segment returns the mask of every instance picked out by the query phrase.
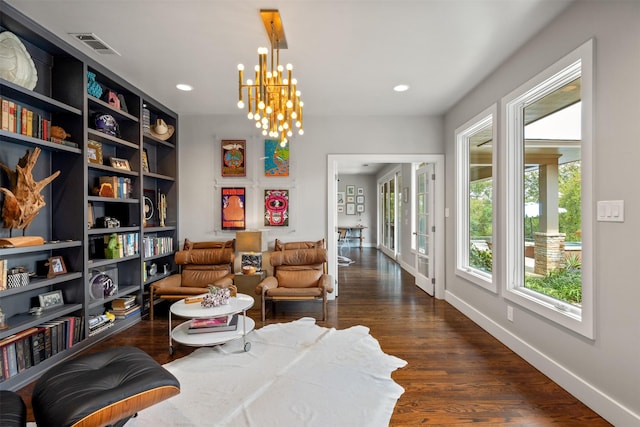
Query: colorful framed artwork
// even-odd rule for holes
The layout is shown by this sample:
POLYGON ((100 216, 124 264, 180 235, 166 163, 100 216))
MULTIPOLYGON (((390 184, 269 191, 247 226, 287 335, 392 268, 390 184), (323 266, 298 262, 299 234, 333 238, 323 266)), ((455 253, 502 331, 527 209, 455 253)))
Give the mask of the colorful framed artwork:
POLYGON ((281 226, 285 227, 289 225, 289 190, 265 190, 264 193, 265 206, 264 215, 264 226, 281 226))
POLYGON ((346 214, 349 215, 354 215, 355 213, 355 204, 351 203, 347 203, 346 206, 346 214))
POLYGON ((221 188, 221 225, 223 230, 243 230, 246 228, 245 213, 245 206, 246 190, 243 186, 242 188, 221 188))
POLYGON ((266 139, 265 145, 264 175, 270 177, 284 177, 289 176, 289 146, 287 143, 283 148, 277 140, 272 140, 266 139))
POLYGON ((337 205, 344 205, 345 203, 345 192, 337 192, 337 205))
POLYGON ((347 185, 346 188, 346 195, 349 196, 355 196, 355 185, 347 185))
POLYGON ((366 206, 362 205, 358 205, 357 204, 356 209, 358 213, 363 213, 365 209, 363 208, 366 206))
POLYGON ((222 140, 221 142, 222 156, 221 154, 222 162, 222 177, 242 177, 246 176, 246 140, 222 140))

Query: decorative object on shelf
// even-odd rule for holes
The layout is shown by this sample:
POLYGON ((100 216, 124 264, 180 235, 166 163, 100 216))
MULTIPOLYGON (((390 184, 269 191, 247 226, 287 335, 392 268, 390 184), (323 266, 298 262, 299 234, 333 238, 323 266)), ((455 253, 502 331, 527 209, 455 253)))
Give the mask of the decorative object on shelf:
POLYGON ((149 276, 153 276, 157 274, 158 270, 157 265, 156 263, 151 263, 149 268, 148 273, 149 276))
POLYGON ((223 230, 245 230, 245 198, 246 190, 243 186, 242 188, 221 188, 221 225, 223 230))
POLYGON ((246 150, 246 140, 221 140, 222 154, 222 177, 242 177, 246 176, 246 158, 245 154, 246 150))
POLYGON ((117 294, 118 285, 117 280, 117 269, 113 268, 105 271, 99 270, 93 270, 89 288, 90 298, 93 301, 101 300, 103 299, 117 294))
POLYGON ((246 230, 236 232, 236 250, 243 255, 241 255, 241 265, 243 273, 248 274, 252 274, 262 269, 262 253, 263 249, 262 244, 262 231, 250 231, 246 230), (252 267, 253 273, 249 273, 245 272, 245 267, 252 267))
POLYGON ((99 228, 119 228, 121 225, 120 221, 116 218, 108 216, 104 216, 106 217, 100 217, 96 219, 96 227, 99 228))
POLYGON ((264 226, 289 226, 289 190, 264 190, 264 226))
POLYGON ((94 189, 94 194, 101 197, 111 198, 115 198, 115 195, 112 184, 108 183, 100 183, 98 188, 94 189))
POLYGON ((109 90, 108 90, 106 95, 107 99, 107 103, 114 108, 120 110, 120 101, 118 97, 118 94, 113 91, 109 90))
POLYGON ((44 197, 40 192, 61 173, 59 170, 40 181, 35 181, 32 173, 41 151, 40 147, 36 147, 31 153, 28 149, 25 155, 19 159, 15 172, 0 162, 0 167, 6 172, 9 178, 8 182, 12 183, 11 190, 0 186, 0 191, 5 194, 2 214, 2 218, 4 223, 4 228, 14 229, 15 228, 26 230, 38 213, 46 204, 44 197))
POLYGON ((96 98, 100 99, 102 95, 103 91, 102 87, 96 80, 96 74, 88 71, 87 74, 87 90, 88 94, 96 98))
POLYGON ((202 307, 206 308, 217 307, 217 306, 229 304, 229 299, 231 295, 231 292, 229 288, 222 288, 210 285, 208 287, 209 293, 204 295, 204 297, 201 303, 202 307))
POLYGON ((120 110, 124 112, 128 112, 128 110, 126 102, 124 95, 120 94, 118 94, 117 97, 119 101, 119 106, 120 110))
POLYGON ((166 195, 161 193, 159 193, 159 197, 158 204, 159 215, 160 227, 165 227, 166 223, 167 207, 166 195))
POLYGON ((31 90, 35 88, 37 81, 37 71, 33 61, 25 46, 16 35, 8 31, 5 31, 0 34, 0 77, 6 80, 31 90))
POLYGON ((155 124, 150 126, 149 130, 152 136, 162 140, 166 140, 170 138, 173 134, 175 130, 174 126, 165 124, 167 123, 162 119, 157 119, 155 124))
POLYGON ((89 162, 92 163, 102 165, 103 163, 102 145, 99 141, 89 140, 87 142, 87 157, 89 162))
POLYGON ((105 249, 105 258, 110 259, 115 259, 120 257, 120 253, 118 245, 119 245, 118 241, 118 237, 116 233, 112 233, 108 239, 107 245, 105 249))
POLYGON ((111 114, 98 113, 95 117, 94 124, 95 122, 95 129, 98 131, 114 137, 120 137, 120 133, 118 124, 115 118, 111 114))
POLYGON ((289 145, 282 146, 275 140, 266 139, 265 142, 265 146, 264 175, 270 177, 284 177, 289 176, 289 145))
POLYGON ((12 248, 33 246, 44 245, 44 238, 37 236, 17 236, 19 237, 0 238, 0 248, 12 248))
POLYGON ((67 273, 67 269, 62 256, 53 256, 48 259, 48 263, 49 269, 47 276, 49 278, 59 275, 67 273))
POLYGON ((24 266, 20 266, 18 267, 13 267, 7 271, 7 288, 15 288, 29 285, 30 281, 30 274, 24 266))
POLYGON ((131 171, 131 168, 128 160, 126 159, 119 158, 115 157, 110 157, 110 163, 113 168, 124 170, 131 171))
POLYGON ((150 172, 148 152, 146 148, 144 148, 142 154, 142 168, 143 172, 148 173, 150 172))
POLYGON ((71 136, 71 134, 68 134, 62 127, 58 126, 51 126, 50 131, 50 135, 52 138, 56 138, 60 140, 65 140, 66 138, 71 136))
POLYGON ((262 134, 278 140, 282 145, 286 145, 288 141, 293 135, 294 127, 298 129, 298 134, 303 136, 302 115, 303 103, 300 98, 300 92, 297 87, 297 82, 292 75, 293 65, 287 64, 287 77, 284 76, 284 67, 279 64, 280 48, 287 49, 287 43, 279 12, 278 10, 261 10, 260 13, 271 44, 271 63, 269 68, 267 61, 268 48, 263 47, 258 48, 259 63, 256 67, 256 82, 248 80, 243 84, 243 75, 244 65, 238 64, 239 80, 239 91, 238 108, 244 108, 243 89, 246 88, 248 112, 248 118, 255 121, 257 127, 262 129, 262 134), (274 64, 274 51, 276 60, 274 64))
POLYGON ((40 307, 46 310, 64 305, 63 295, 61 290, 57 290, 55 291, 49 292, 38 295, 40 307))
POLYGON ((151 189, 143 189, 144 210, 144 214, 145 226, 150 227, 157 226, 158 222, 157 223, 158 219, 156 207, 156 194, 155 190, 151 189))

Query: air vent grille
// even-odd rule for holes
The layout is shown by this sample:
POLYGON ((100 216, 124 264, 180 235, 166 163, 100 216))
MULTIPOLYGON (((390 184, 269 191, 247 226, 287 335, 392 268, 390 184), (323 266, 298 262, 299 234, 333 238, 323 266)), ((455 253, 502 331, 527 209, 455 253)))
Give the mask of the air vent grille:
POLYGON ((96 52, 102 54, 120 55, 116 50, 111 47, 93 33, 68 33, 72 36, 78 40, 83 43, 96 52))

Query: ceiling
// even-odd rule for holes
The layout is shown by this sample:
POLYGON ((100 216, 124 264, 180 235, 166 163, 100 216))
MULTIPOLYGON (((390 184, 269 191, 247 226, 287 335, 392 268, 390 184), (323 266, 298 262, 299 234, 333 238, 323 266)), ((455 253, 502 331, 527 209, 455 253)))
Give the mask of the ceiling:
POLYGON ((238 83, 237 63, 243 63, 248 70, 257 64, 257 48, 269 43, 260 15, 260 9, 279 9, 289 49, 281 51, 281 64, 292 63, 305 106, 305 117, 341 115, 421 116, 443 114, 522 45, 568 6, 571 0, 293 0, 286 1, 212 0, 5 0, 52 32, 180 114, 243 114, 237 109, 238 83), (97 54, 68 34, 93 32, 121 55, 97 54), (181 92, 174 87, 180 82, 194 86, 192 92, 181 92), (397 93, 391 89, 401 83, 411 86, 407 92, 397 93))

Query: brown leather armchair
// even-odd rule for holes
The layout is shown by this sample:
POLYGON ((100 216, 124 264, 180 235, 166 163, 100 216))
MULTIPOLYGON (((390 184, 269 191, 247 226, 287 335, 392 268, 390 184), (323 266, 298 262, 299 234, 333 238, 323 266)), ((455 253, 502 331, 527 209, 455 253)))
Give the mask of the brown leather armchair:
POLYGON ((276 239, 275 251, 270 255, 270 263, 273 268, 273 276, 267 277, 256 286, 256 294, 262 297, 262 322, 266 317, 266 301, 278 301, 287 300, 291 301, 318 300, 322 301, 323 307, 323 321, 327 316, 327 294, 333 292, 333 286, 332 277, 327 274, 327 252, 324 246, 324 240, 316 242, 298 242, 284 243, 276 239))
POLYGON ((208 292, 207 285, 226 287, 233 286, 235 250, 235 239, 224 242, 192 242, 186 239, 183 249, 175 253, 175 262, 180 268, 180 272, 150 284, 150 320, 154 319, 154 306, 153 301, 157 298, 172 300, 180 300, 189 296, 202 294, 208 292))

